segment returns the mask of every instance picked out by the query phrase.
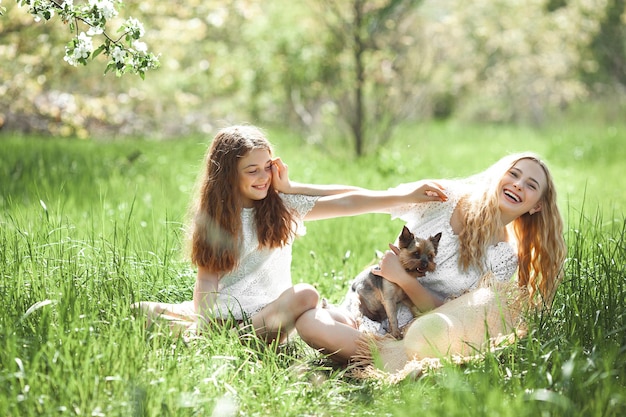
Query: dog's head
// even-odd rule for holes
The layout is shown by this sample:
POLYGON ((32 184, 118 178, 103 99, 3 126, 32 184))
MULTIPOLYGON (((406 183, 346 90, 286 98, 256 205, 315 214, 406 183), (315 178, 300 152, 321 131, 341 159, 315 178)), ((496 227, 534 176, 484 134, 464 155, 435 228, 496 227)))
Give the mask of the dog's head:
POLYGON ((400 248, 399 258, 402 265, 409 274, 415 277, 423 277, 426 272, 431 272, 435 270, 436 266, 434 259, 437 253, 438 247, 442 234, 441 232, 427 239, 415 237, 405 225, 399 238, 399 250, 400 248))

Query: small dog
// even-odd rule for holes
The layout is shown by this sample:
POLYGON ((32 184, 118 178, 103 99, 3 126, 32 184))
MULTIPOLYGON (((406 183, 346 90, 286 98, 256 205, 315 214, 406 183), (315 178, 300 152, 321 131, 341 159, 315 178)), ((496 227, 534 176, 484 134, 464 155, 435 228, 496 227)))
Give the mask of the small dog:
MULTIPOLYGON (((352 291, 356 292, 360 303, 359 308, 363 315, 375 321, 382 322, 385 318, 389 318, 390 332, 395 338, 399 338, 401 334, 397 319, 397 304, 402 303, 408 306, 415 315, 415 307, 401 288, 395 284, 381 277, 371 273, 371 268, 367 268, 356 277, 351 287, 352 291)), ((409 274, 414 277, 423 277, 427 271, 431 272, 435 270, 436 266, 434 259, 437 253, 439 242, 443 234, 439 233, 426 239, 416 238, 405 225, 399 238, 399 259, 402 265, 409 274)))

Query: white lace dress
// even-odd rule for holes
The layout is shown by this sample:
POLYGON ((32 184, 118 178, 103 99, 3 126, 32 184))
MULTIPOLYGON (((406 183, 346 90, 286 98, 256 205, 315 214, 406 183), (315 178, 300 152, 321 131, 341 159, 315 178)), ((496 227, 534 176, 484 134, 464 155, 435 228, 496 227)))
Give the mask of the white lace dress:
MULTIPOLYGON (((238 268, 222 277, 219 282, 215 315, 221 317, 228 317, 229 313, 235 318, 241 320, 244 312, 248 317, 254 314, 279 297, 280 294, 292 286, 291 267, 293 237, 287 245, 281 248, 267 249, 260 249, 258 245, 258 239, 254 222, 253 209, 244 209, 242 213, 242 220, 243 234, 241 256, 238 268)), ((280 194, 287 207, 295 211, 297 224, 296 235, 302 236, 307 232, 303 222, 304 216, 311 210, 318 198, 313 196, 280 194)))
MULTIPOLYGON (((417 278, 424 287, 442 299, 459 296, 469 289, 475 288, 482 274, 478 269, 473 267, 464 272, 459 266, 459 241, 458 236, 454 234, 450 222, 454 210, 462 194, 459 183, 451 181, 443 184, 448 198, 447 202, 433 202, 412 204, 391 210, 392 219, 399 218, 405 221, 408 228, 417 236, 426 238, 441 232, 442 234, 435 260, 437 264, 435 271, 426 273, 425 277, 417 278)), ((485 259, 485 270, 493 272, 497 280, 506 281, 512 277, 517 268, 517 256, 516 249, 510 244, 506 242, 501 242, 488 248, 485 259)), ((387 319, 382 324, 363 317, 359 329, 373 333, 384 334, 389 331, 387 319)), ((361 316, 358 310, 358 300, 349 292, 343 305, 348 308, 351 313, 357 317, 361 316)), ((398 310, 399 325, 404 327, 412 318, 411 312, 402 304, 398 310)))
MULTIPOLYGON (((238 268, 223 276, 219 279, 217 300, 213 311, 215 317, 224 318, 232 317, 238 320, 254 315, 271 302, 277 299, 280 294, 292 286, 291 267, 293 238, 284 247, 269 249, 259 248, 258 238, 254 221, 254 209, 242 209, 242 226, 243 232, 241 244, 241 253, 238 268)), ((303 236, 306 232, 303 220, 305 215, 311 210, 319 197, 291 194, 279 194, 289 209, 294 210, 296 223, 295 236, 303 236)), ((171 313, 179 320, 194 321, 195 317, 193 301, 186 301, 171 307, 171 311, 163 312, 164 317, 171 313)))

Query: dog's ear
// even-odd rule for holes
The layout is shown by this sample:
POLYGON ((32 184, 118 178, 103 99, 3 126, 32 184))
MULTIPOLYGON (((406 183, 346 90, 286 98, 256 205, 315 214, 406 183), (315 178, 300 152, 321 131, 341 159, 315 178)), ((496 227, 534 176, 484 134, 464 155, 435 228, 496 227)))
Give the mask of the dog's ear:
POLYGON ((401 233, 399 237, 399 244, 400 248, 406 248, 410 245, 414 238, 414 236, 406 226, 405 227, 404 225, 401 233))
POLYGON ((441 238, 442 237, 442 233, 440 232, 435 235, 430 237, 429 239, 433 245, 436 251, 438 250, 438 246, 441 238))

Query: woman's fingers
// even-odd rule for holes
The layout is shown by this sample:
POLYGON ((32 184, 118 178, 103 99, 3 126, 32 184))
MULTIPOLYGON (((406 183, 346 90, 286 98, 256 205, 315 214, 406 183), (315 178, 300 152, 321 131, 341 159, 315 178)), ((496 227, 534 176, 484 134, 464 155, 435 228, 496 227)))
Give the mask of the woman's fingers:
POLYGON ((398 269, 403 270, 399 262, 399 259, 397 255, 399 253, 399 249, 395 245, 390 244, 389 246, 391 250, 387 251, 380 260, 379 265, 375 266, 371 271, 374 275, 380 276, 393 282, 393 277, 398 274, 398 269))

